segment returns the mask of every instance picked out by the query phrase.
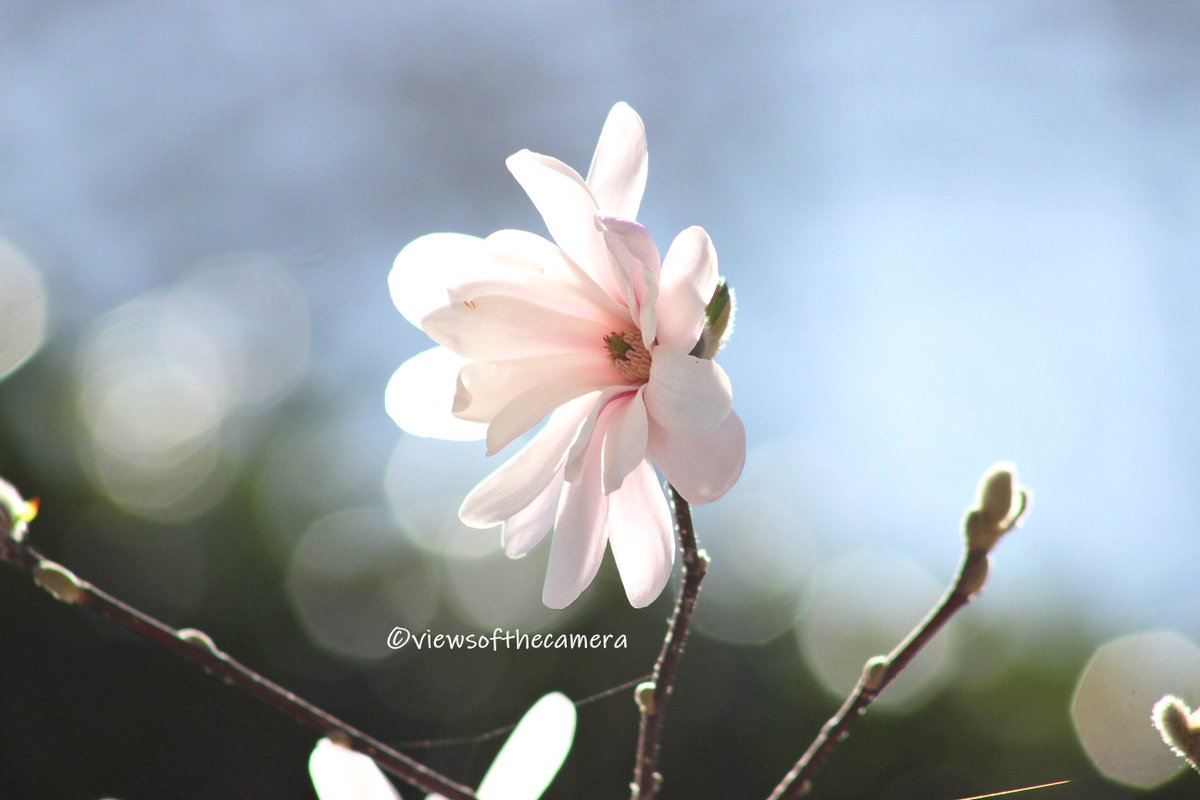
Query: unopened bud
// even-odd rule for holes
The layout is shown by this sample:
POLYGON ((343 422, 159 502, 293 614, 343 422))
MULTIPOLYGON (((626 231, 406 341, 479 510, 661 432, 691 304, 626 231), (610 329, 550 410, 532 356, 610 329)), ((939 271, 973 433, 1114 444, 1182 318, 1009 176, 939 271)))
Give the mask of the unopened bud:
POLYGON ((733 292, 722 277, 718 283, 710 300, 705 309, 705 320, 700 339, 691 351, 692 356, 705 359, 712 359, 726 342, 732 333, 736 304, 733 292))
POLYGON ((968 552, 964 562, 957 586, 957 590, 969 599, 974 598, 984 587, 990 572, 990 557, 980 551, 968 552))
POLYGON ((24 539, 28 523, 36 517, 39 505, 37 498, 27 502, 14 487, 6 481, 0 478, 0 536, 4 536, 18 542, 24 539))
POLYGON ((220 656, 221 654, 212 638, 204 632, 194 628, 184 628, 177 631, 179 638, 189 643, 207 650, 213 654, 220 656))
POLYGON ((1010 462, 1000 462, 989 469, 982 479, 977 492, 978 509, 988 521, 999 524, 1008 518, 1011 512, 1016 489, 1015 466, 1010 462))
POLYGON ((1018 523, 1027 509, 1028 493, 1017 484, 1015 465, 1010 462, 1000 462, 989 469, 982 478, 977 489, 976 505, 969 509, 962 520, 963 533, 969 550, 990 551, 1002 536, 1018 523))
POLYGON ((1160 699, 1152 709, 1152 720, 1166 744, 1172 748, 1178 755, 1186 759, 1196 769, 1200 772, 1200 713, 1194 712, 1178 697, 1167 695, 1160 699))
POLYGON ((81 582, 71 571, 53 561, 43 560, 33 569, 33 578, 35 583, 47 591, 59 601, 70 604, 78 604, 86 594, 81 582))
POLYGON ((635 689, 635 701, 642 716, 653 716, 656 712, 656 701, 655 696, 657 688, 655 683, 651 681, 647 681, 639 684, 635 689))
POLYGON ((882 688, 884 680, 890 661, 886 656, 877 656, 868 660, 864 666, 862 681, 863 686, 866 690, 874 692, 878 691, 882 688))

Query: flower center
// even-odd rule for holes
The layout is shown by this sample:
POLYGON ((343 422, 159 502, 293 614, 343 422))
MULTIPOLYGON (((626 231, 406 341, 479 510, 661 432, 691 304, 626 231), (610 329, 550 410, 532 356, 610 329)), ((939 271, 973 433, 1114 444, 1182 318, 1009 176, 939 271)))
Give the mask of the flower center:
POLYGON ((642 342, 641 334, 635 332, 627 331, 623 332, 611 332, 603 338, 614 368, 624 378, 631 381, 645 381, 649 379, 651 364, 651 357, 642 342))

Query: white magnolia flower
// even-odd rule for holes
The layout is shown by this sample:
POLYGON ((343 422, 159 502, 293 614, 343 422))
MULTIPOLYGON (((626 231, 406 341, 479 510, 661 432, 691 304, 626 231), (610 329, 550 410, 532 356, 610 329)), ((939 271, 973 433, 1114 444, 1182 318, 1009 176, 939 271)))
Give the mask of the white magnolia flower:
POLYGON ((432 234, 413 241, 398 255, 388 282, 399 311, 441 345, 409 359, 393 376, 386 394, 387 410, 404 430, 420 435, 458 439, 486 438, 488 456, 496 453, 549 416, 547 423, 521 450, 468 494, 459 514, 465 524, 482 528, 503 524, 503 548, 510 557, 524 556, 554 529, 543 600, 559 609, 572 603, 594 578, 609 541, 629 600, 637 608, 653 602, 667 582, 675 554, 670 512, 654 464, 689 502, 704 504, 722 495, 739 477, 745 454, 744 428, 733 410, 729 377, 712 359, 691 356, 705 325, 705 310, 719 284, 716 253, 706 231, 696 226, 679 233, 661 262, 656 245, 636 218, 645 183, 647 162, 644 126, 634 110, 621 102, 608 115, 586 181, 559 160, 527 151, 516 152, 506 163, 542 215, 555 243, 531 233, 504 229, 484 239, 458 234, 432 234))
MULTIPOLYGON (((485 775, 477 791, 480 800, 538 800, 557 774, 572 744, 576 722, 575 705, 561 693, 551 693, 538 700, 522 718, 485 775)), ((323 737, 310 755, 309 770, 319 800, 403 800, 399 793, 371 758, 323 737)), ((425 800, 445 800, 441 795, 431 794, 425 800)))

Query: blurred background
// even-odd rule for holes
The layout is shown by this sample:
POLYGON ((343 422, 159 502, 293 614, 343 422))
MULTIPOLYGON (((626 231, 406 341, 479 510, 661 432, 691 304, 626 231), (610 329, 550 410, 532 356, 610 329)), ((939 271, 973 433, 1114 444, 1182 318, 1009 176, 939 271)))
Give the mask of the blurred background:
MULTIPOLYGON (((412 741, 479 734, 514 721, 545 691, 585 698, 650 671, 672 602, 668 592, 647 611, 629 610, 611 563, 574 608, 550 613, 539 602, 547 548, 514 562, 499 553, 499 533, 465 530, 454 515, 463 493, 492 468, 479 445, 409 438, 385 416, 382 390, 397 365, 429 344, 392 309, 385 280, 396 251, 427 231, 545 230, 503 162, 520 147, 551 154, 584 171, 609 106, 626 99, 648 126, 651 174, 640 217, 663 247, 688 224, 708 229, 739 302, 736 333, 721 357, 750 437, 746 474, 726 499, 696 512, 700 540, 714 559, 670 713, 663 763, 667 797, 764 798, 839 702, 867 656, 887 650, 940 594, 959 557, 958 521, 986 467, 1011 458, 1036 494, 1028 522, 999 546, 989 587, 863 722, 819 777, 815 797, 960 798, 1054 780, 1073 781, 1030 798, 1196 797, 1199 785, 1155 739, 1148 708, 1166 690, 1200 704, 1200 423, 1200 157, 1200 6, 1175 2, 603 3, 213 2, 192 8, 136 0, 84 3, 7 0, 0 16, 0 474, 43 503, 33 542, 96 584, 175 625, 200 627, 238 658, 353 723, 470 785, 479 781, 499 741, 423 749, 412 741), (451 633, 508 629, 626 634, 623 651, 391 652, 385 638, 394 626, 451 633)), ((305 764, 316 737, 156 648, 51 600, 14 569, 0 569, 0 796, 19 798, 313 798, 305 764)), ((547 798, 624 797, 637 730, 633 701, 624 693, 583 706, 575 749, 547 798)))

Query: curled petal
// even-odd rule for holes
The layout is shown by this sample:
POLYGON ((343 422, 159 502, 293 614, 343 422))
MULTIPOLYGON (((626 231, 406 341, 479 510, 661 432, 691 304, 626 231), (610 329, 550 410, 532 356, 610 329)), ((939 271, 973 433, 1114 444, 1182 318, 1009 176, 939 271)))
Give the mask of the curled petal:
POLYGON ((608 513, 608 533, 615 561, 630 604, 637 609, 648 605, 660 595, 670 575, 675 555, 672 520, 667 502, 656 474, 649 461, 643 460, 627 477, 619 490, 609 496, 608 513))
POLYGON ((465 357, 480 360, 498 360, 553 353, 599 351, 609 328, 601 323, 553 311, 521 298, 504 296, 484 296, 443 306, 423 318, 421 326, 432 339, 465 357))
POLYGON ((502 264, 493 259, 483 240, 473 236, 454 233, 435 233, 420 237, 407 245, 397 256, 388 277, 390 295, 398 310, 414 325, 420 327, 421 320, 432 311, 450 302, 449 291, 460 284, 485 279, 502 279, 519 280, 528 268, 518 264, 502 264))
POLYGON ((712 360, 698 358, 661 346, 653 351, 649 382, 646 387, 645 398, 647 409, 654 420, 668 431, 693 435, 709 432, 725 420, 732 408, 732 391, 730 381, 722 368, 712 360))
POLYGON ((577 264, 568 257, 557 245, 535 234, 517 230, 502 230, 488 236, 484 241, 494 259, 518 274, 537 273, 537 279, 525 280, 521 285, 527 292, 531 287, 534 292, 532 299, 548 307, 617 326, 628 319, 628 310, 618 303, 577 264), (542 300, 541 281, 554 287, 555 297, 542 300))
POLYGON ((603 212, 631 219, 636 218, 646 181, 648 163, 645 128, 640 116, 626 103, 620 102, 611 109, 601 133, 588 174, 587 183, 603 212))
POLYGON ((581 369, 562 375, 531 388, 516 397, 496 413, 488 427, 487 436, 487 456, 493 455, 542 420, 546 415, 566 402, 602 388, 612 383, 611 378, 602 370, 581 369))
POLYGON ((659 344, 686 352, 690 351, 700 337, 705 318, 705 309, 715 290, 719 276, 716 252, 708 235, 701 227, 691 227, 681 232, 672 243, 662 264, 659 297, 657 305, 658 319, 657 335, 659 344))
POLYGON ((538 800, 546 790, 562 766, 573 742, 577 716, 574 704, 562 693, 550 693, 538 700, 521 719, 483 778, 477 793, 480 800, 538 800))
POLYGON ((317 796, 322 800, 401 800, 401 796, 372 759, 366 755, 337 744, 326 738, 322 738, 311 753, 309 761, 309 771, 317 796))
POLYGON ((505 521, 502 530, 502 543, 505 554, 511 558, 522 558, 541 542, 554 526, 564 482, 561 468, 533 502, 505 521))
POLYGON ((608 426, 603 435, 602 452, 602 487, 605 495, 612 494, 645 457, 648 437, 648 420, 641 389, 627 397, 611 401, 614 409, 608 426))
POLYGON ((481 422, 490 422, 498 412, 520 395, 537 386, 553 383, 581 384, 598 388, 622 379, 613 369, 611 360, 607 355, 598 352, 555 354, 497 361, 484 361, 472 362, 463 367, 458 376, 458 391, 455 397, 454 414, 462 419, 481 422))
POLYGON ((660 264, 657 248, 646 229, 634 221, 615 217, 597 216, 597 223, 603 231, 606 244, 613 255, 616 283, 626 291, 626 302, 642 333, 644 344, 649 348, 655 340, 656 316, 656 306, 659 290, 659 276, 660 264))
MULTIPOLYGON (((584 455, 581 481, 568 485, 557 517, 543 592, 543 601, 548 607, 558 609, 565 608, 574 602, 595 577, 601 563, 606 544, 605 532, 608 501, 601 491, 600 478, 601 443, 594 436, 589 442, 584 455)), ((602 411, 597 425, 602 429, 607 426, 609 414, 602 411)))
POLYGON ((565 405, 553 413, 547 423, 521 450, 482 481, 467 495, 459 511, 460 520, 466 525, 476 528, 487 528, 509 519, 534 502, 560 469, 567 450, 576 437, 582 422, 592 409, 595 397, 582 397, 565 405))
POLYGON ((434 347, 407 360, 395 372, 388 383, 385 392, 385 409, 400 428, 413 435, 442 439, 466 441, 483 439, 486 435, 486 426, 476 422, 468 422, 453 416, 457 375, 468 361, 443 347, 434 347))
POLYGON ((713 431, 700 435, 673 433, 652 422, 650 426, 648 448, 651 458, 682 497, 690 503, 703 504, 718 499, 739 479, 745 462, 746 444, 744 427, 736 412, 730 411, 728 417, 713 431))
POLYGON ((526 192, 541 215, 552 237, 559 247, 611 296, 617 298, 621 297, 614 285, 608 252, 601 234, 595 227, 593 220, 599 209, 594 198, 583 179, 572 169, 558 160, 523 149, 507 159, 507 167, 526 192))

